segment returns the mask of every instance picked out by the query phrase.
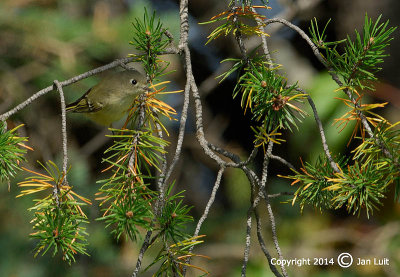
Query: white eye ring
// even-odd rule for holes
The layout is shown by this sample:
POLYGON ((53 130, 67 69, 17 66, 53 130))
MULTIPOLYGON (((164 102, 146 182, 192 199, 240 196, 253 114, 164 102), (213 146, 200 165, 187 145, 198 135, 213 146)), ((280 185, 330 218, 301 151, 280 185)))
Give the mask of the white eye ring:
POLYGON ((133 79, 131 79, 130 82, 132 85, 136 85, 137 84, 137 80, 133 79))

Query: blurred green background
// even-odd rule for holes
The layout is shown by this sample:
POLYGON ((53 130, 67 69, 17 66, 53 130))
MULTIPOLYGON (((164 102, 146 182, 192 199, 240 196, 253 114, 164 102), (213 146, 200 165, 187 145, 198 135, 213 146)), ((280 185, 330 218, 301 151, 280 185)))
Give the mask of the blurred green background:
MULTIPOLYGON (((0 113, 4 113, 37 91, 50 85, 56 79, 61 81, 134 52, 130 44, 133 18, 143 18, 144 6, 150 11, 155 10, 163 23, 178 41, 179 37, 179 1, 167 0, 140 1, 132 0, 1 0, 0 5, 0 113)), ((320 213, 310 208, 300 214, 298 206, 291 206, 289 197, 274 198, 272 202, 277 222, 278 236, 285 258, 335 258, 342 252, 349 252, 356 258, 390 258, 390 266, 355 266, 345 269, 336 266, 318 266, 288 267, 290 276, 400 276, 400 206, 394 202, 391 192, 385 201, 384 206, 369 219, 349 215, 343 210, 320 213)), ((99 215, 98 202, 86 208, 91 223, 89 227, 89 257, 80 257, 71 267, 49 256, 33 258, 34 241, 29 239, 31 214, 27 210, 32 204, 32 197, 14 199, 19 190, 16 183, 25 177, 22 172, 11 184, 11 192, 4 183, 0 188, 0 276, 30 277, 43 276, 130 276, 136 262, 139 245, 123 240, 116 242, 102 224, 93 220, 99 215)), ((224 10, 228 1, 212 0, 190 0, 190 42, 195 76, 205 103, 204 116, 207 139, 246 158, 252 147, 252 140, 249 116, 244 116, 238 100, 231 100, 234 77, 219 85, 214 78, 225 69, 219 62, 228 57, 239 57, 240 53, 232 37, 222 38, 205 46, 206 37, 216 25, 197 25, 224 10)), ((195 264, 209 270, 212 276, 239 276, 244 247, 247 210, 249 206, 249 188, 244 175, 239 170, 228 169, 215 203, 201 233, 207 235, 205 243, 197 248, 195 252, 210 256, 212 260, 196 259, 195 264)), ((340 133, 332 122, 347 111, 334 97, 340 97, 334 91, 337 87, 301 39, 293 32, 273 27, 268 41, 275 62, 283 64, 283 71, 291 82, 296 81, 312 95, 325 126, 328 140, 334 153, 348 153, 346 147, 352 130, 350 126, 340 133)), ((282 16, 307 30, 311 19, 316 16, 321 23, 333 18, 328 30, 331 40, 340 39, 362 25, 365 13, 374 18, 381 14, 395 26, 399 24, 400 3, 396 0, 325 0, 271 0, 267 17, 282 16)), ((78 115, 68 115, 68 136, 71 173, 69 180, 80 194, 93 200, 100 175, 102 154, 110 143, 105 136, 108 131, 78 115)), ((10 119, 8 123, 10 127, 24 123, 21 134, 29 137, 29 145, 35 149, 27 154, 28 168, 35 168, 37 160, 61 162, 61 121, 58 94, 54 92, 42 97, 10 119)), ((191 214, 198 220, 206 204, 218 169, 202 152, 195 139, 194 118, 190 117, 182 157, 173 177, 177 180, 177 190, 185 190, 186 202, 195 206, 191 214)), ((383 66, 376 93, 368 93, 370 101, 390 102, 387 107, 378 111, 393 122, 400 120, 400 82, 398 66, 400 59, 400 39, 396 30, 395 39, 389 49, 390 55, 383 66)), ((275 147, 275 152, 298 167, 302 156, 303 161, 312 161, 321 153, 322 149, 314 119, 310 117, 305 119, 299 131, 286 134, 287 144, 275 147)), ((248 276, 273 276, 255 239, 251 251, 248 276)), ((274 176, 291 173, 279 163, 272 160, 270 174, 271 192, 295 191, 288 181, 274 176)), ((185 81, 179 57, 166 56, 175 72, 167 77, 172 82, 168 89, 182 89, 185 81)), ((75 100, 97 81, 96 76, 65 88, 67 103, 75 100)), ((270 252, 274 253, 265 206, 261 206, 266 242, 270 252)), ((179 111, 183 101, 179 94, 163 99, 179 111)), ((172 145, 176 142, 177 122, 168 123, 172 145)), ((250 48, 260 44, 257 39, 249 39, 245 41, 250 48)), ((155 245, 145 260, 145 266, 157 250, 155 245)), ((150 270, 142 276, 152 276, 150 270)))

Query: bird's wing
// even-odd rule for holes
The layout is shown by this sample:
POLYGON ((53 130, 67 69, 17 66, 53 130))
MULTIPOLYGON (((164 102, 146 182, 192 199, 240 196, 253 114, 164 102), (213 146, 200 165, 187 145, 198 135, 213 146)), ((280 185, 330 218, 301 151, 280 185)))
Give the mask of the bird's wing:
POLYGON ((92 89, 91 87, 83 96, 76 101, 66 106, 66 110, 67 112, 84 113, 90 113, 98 111, 102 109, 102 105, 99 103, 93 103, 89 100, 88 95, 91 91, 92 89))

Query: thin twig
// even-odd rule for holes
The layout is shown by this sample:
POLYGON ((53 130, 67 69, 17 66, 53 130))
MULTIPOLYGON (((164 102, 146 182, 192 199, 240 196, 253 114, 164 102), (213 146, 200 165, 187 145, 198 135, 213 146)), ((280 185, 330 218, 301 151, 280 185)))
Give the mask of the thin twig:
POLYGON ((240 159, 239 156, 224 149, 211 143, 208 143, 208 147, 212 150, 230 159, 235 163, 240 163, 240 159))
MULTIPOLYGON (((121 63, 128 63, 134 60, 132 58, 123 58, 114 61, 108 64, 94 69, 73 77, 67 80, 60 82, 60 85, 63 87, 67 86, 94 75, 116 67, 121 65, 121 63)), ((24 108, 38 98, 50 92, 56 88, 54 84, 47 87, 37 92, 30 97, 26 100, 18 105, 14 108, 4 114, 0 115, 0 120, 4 121, 16 113, 24 108)))
MULTIPOLYGON (((138 116, 138 120, 137 129, 140 130, 142 129, 145 123, 145 106, 146 96, 143 92, 143 94, 139 95, 138 100, 139 98, 139 104, 138 111, 139 109, 138 116)), ((128 167, 129 168, 133 171, 137 156, 137 147, 139 143, 140 137, 140 133, 137 133, 133 139, 131 145, 131 152, 129 160, 128 167)))
POLYGON ((209 148, 208 143, 205 137, 203 125, 203 121, 202 108, 201 98, 193 75, 189 47, 186 45, 183 50, 185 57, 188 76, 190 76, 192 93, 194 100, 195 106, 196 128, 197 129, 196 133, 196 137, 198 141, 206 155, 213 159, 219 166, 226 166, 226 163, 209 148))
MULTIPOLYGON (((267 40, 265 35, 261 35, 262 45, 264 53, 265 56, 269 67, 271 69, 273 65, 271 64, 273 64, 270 52, 268 47, 267 40)), ((263 22, 260 18, 256 17, 256 21, 258 26, 261 33, 265 33, 263 22)), ((252 8, 252 12, 255 13, 257 13, 255 9, 256 8, 252 8)))
POLYGON ((180 3, 180 38, 178 47, 181 52, 182 52, 184 48, 188 43, 189 22, 188 21, 189 16, 188 9, 188 0, 181 0, 180 3))
MULTIPOLYGON (((155 240, 158 235, 157 235, 150 241, 153 232, 152 228, 156 222, 156 217, 154 217, 147 232, 143 243, 140 249, 135 268, 132 274, 132 277, 136 277, 141 268, 144 255, 148 248, 155 240)), ((158 183, 158 187, 160 194, 154 206, 154 213, 156 216, 160 214, 164 205, 165 197, 165 191, 164 174, 166 170, 166 160, 165 158, 162 167, 162 171, 158 183)), ((139 111, 138 128, 140 129, 144 126, 145 120, 145 100, 146 94, 139 95, 139 111)), ((129 161, 129 168, 133 168, 135 163, 136 155, 136 146, 139 142, 140 137, 138 133, 135 137, 132 142, 132 146, 131 155, 129 161)), ((158 135, 162 138, 162 130, 161 126, 157 125, 159 131, 158 135)))
MULTIPOLYGON (((233 24, 234 24, 236 28, 236 32, 234 34, 236 39, 239 46, 240 51, 242 55, 242 59, 246 61, 247 61, 247 52, 243 41, 242 36, 239 25, 240 24, 238 18, 236 14, 234 12, 233 19, 233 24)), ((238 7, 232 7, 231 10, 237 9, 241 9, 238 7)))
MULTIPOLYGON (((54 83, 60 95, 61 108, 62 126, 62 137, 63 159, 63 164, 62 169, 64 177, 63 179, 63 183, 67 183, 67 166, 68 162, 67 145, 67 137, 66 116, 66 105, 63 91, 62 86, 58 80, 55 80, 54 83)), ((53 194, 55 198, 56 204, 59 208, 60 204, 59 197, 59 185, 58 183, 54 185, 53 194)))
MULTIPOLYGON (((197 237, 199 235, 201 227, 204 222, 208 216, 210 210, 215 200, 216 194, 219 188, 225 168, 221 166, 218 172, 217 177, 215 182, 209 199, 202 215, 198 221, 194 232, 193 237, 197 237)), ((185 276, 187 268, 186 265, 183 269, 183 276, 185 276)), ((193 251, 194 245, 193 245, 189 248, 188 252, 190 253, 193 251)), ((186 264, 190 264, 191 257, 190 257, 186 260, 186 264)))
POLYGON ((308 93, 307 94, 307 99, 313 111, 314 117, 319 130, 320 135, 322 142, 323 148, 328 159, 330 163, 331 168, 336 172, 339 173, 340 169, 338 168, 337 164, 332 157, 329 148, 326 138, 322 123, 320 119, 314 103, 312 99, 308 93))
POLYGON ((252 206, 248 211, 247 213, 246 230, 245 247, 243 260, 241 272, 241 276, 244 277, 246 276, 246 271, 249 258, 251 241, 251 237, 252 221, 252 210, 253 212, 252 206))
POLYGON ((258 153, 258 149, 259 149, 258 147, 254 147, 251 153, 246 161, 240 163, 240 165, 247 165, 254 160, 258 153))
POLYGON ((295 170, 295 168, 291 163, 287 161, 283 158, 282 157, 271 154, 270 153, 269 158, 270 158, 278 161, 290 168, 290 169, 295 170))
MULTIPOLYGON (((196 226, 195 231, 193 237, 194 237, 198 236, 202 225, 205 220, 208 216, 208 214, 214 202, 216 195, 217 191, 218 191, 225 168, 221 167, 218 172, 211 194, 203 213, 198 222, 196 226)), ((190 252, 191 252, 194 246, 192 246, 189 251, 190 252)))
MULTIPOLYGON (((166 184, 165 180, 165 176, 167 168, 167 165, 166 154, 164 153, 161 154, 162 158, 162 163, 160 169, 160 173, 159 175, 157 184, 159 193, 160 193, 159 198, 160 206, 161 210, 164 205, 165 199, 166 184)), ((160 139, 163 139, 163 132, 160 123, 156 122, 155 123, 157 129, 157 133, 160 139)), ((159 146, 164 150, 164 146, 163 145, 159 146)))
POLYGON ((257 209, 254 209, 254 214, 255 214, 257 229, 256 227, 258 240, 261 248, 268 261, 269 266, 272 272, 278 277, 282 277, 281 273, 278 270, 275 265, 271 262, 272 258, 265 244, 265 242, 262 235, 262 227, 261 222, 257 209))
MULTIPOLYGON (((62 168, 65 176, 67 172, 68 157, 67 150, 67 136, 66 115, 66 106, 64 94, 62 87, 59 81, 55 80, 54 83, 55 84, 60 95, 61 108, 62 126, 62 138, 63 158, 63 166, 62 168)), ((65 177, 65 181, 66 180, 66 176, 65 177)))
MULTIPOLYGON (((272 257, 269 252, 265 244, 264 240, 262 236, 261 226, 261 222, 258 214, 257 207, 260 201, 261 197, 259 193, 254 199, 254 193, 256 188, 255 183, 251 181, 250 183, 251 185, 251 204, 248 210, 247 217, 248 218, 250 217, 253 212, 254 214, 256 219, 257 227, 257 235, 259 242, 261 248, 268 261, 269 266, 272 272, 278 277, 282 277, 282 276, 276 267, 271 261, 272 257)), ((267 197, 275 197, 279 195, 277 195, 270 195, 267 197)), ((246 261, 246 255, 245 253, 244 262, 246 261)), ((242 276, 243 274, 243 265, 242 267, 242 276)), ((287 193, 283 193, 281 194, 285 194, 287 193)))
POLYGON ((168 170, 165 176, 165 178, 164 182, 167 182, 171 175, 179 159, 181 154, 182 148, 185 132, 186 123, 188 115, 188 111, 190 99, 190 86, 191 80, 187 79, 184 92, 184 97, 183 104, 180 121, 178 137, 174 155, 168 170))
POLYGON ((152 239, 151 236, 153 232, 150 229, 146 234, 144 241, 140 250, 135 268, 131 276, 133 277, 137 277, 142 265, 142 261, 144 257, 144 255, 147 250, 156 240, 159 236, 160 236, 161 232, 157 233, 152 239))
MULTIPOLYGON (((269 144, 268 143, 267 151, 264 157, 263 168, 261 182, 259 190, 259 196, 264 198, 266 202, 269 219, 270 220, 272 236, 275 247, 278 254, 279 259, 283 260, 283 256, 280 248, 277 236, 276 225, 275 219, 270 202, 268 195, 268 190, 266 185, 268 174, 269 156, 271 155, 273 146, 273 142, 271 140, 269 144)), ((282 264, 280 265, 283 275, 283 276, 287 277, 288 276, 284 265, 282 264)))
POLYGON ((272 257, 269 252, 266 246, 262 235, 261 222, 257 209, 257 207, 260 201, 260 195, 257 195, 255 199, 252 202, 250 209, 254 214, 256 219, 257 229, 256 227, 258 240, 261 248, 268 261, 269 266, 272 272, 278 277, 282 277, 281 273, 280 273, 276 267, 272 262, 272 257))

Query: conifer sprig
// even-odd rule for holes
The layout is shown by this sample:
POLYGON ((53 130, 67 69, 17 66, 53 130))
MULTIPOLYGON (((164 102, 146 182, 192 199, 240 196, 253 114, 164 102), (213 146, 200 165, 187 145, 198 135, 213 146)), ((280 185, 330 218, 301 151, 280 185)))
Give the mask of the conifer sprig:
POLYGON ((31 237, 39 240, 35 249, 35 257, 40 253, 45 254, 51 249, 53 249, 52 254, 54 256, 59 253, 64 261, 70 264, 75 261, 75 254, 82 254, 89 255, 86 251, 87 244, 87 236, 85 224, 89 223, 82 207, 87 204, 91 204, 90 200, 74 192, 72 187, 65 180, 65 173, 61 171, 55 163, 49 161, 45 165, 41 164, 48 175, 23 168, 26 171, 34 175, 27 177, 25 181, 19 183, 18 185, 24 189, 17 197, 24 196, 41 192, 48 192, 47 197, 34 199, 35 205, 28 210, 35 212, 32 222, 34 232, 30 234, 31 237))
POLYGON ((23 125, 20 125, 10 130, 6 130, 6 123, 0 120, 0 177, 0 181, 8 181, 15 176, 15 175, 20 169, 20 163, 25 160, 25 156, 27 149, 31 150, 33 149, 25 145, 27 138, 17 136, 16 131, 23 125))
POLYGON ((349 99, 339 98, 350 109, 345 115, 335 120, 343 130, 351 120, 356 122, 351 138, 359 138, 359 144, 353 151, 353 164, 340 164, 340 172, 325 172, 318 162, 315 166, 306 165, 302 174, 298 174, 292 177, 300 186, 295 195, 294 201, 299 201, 302 208, 306 202, 316 207, 321 207, 326 203, 325 208, 338 208, 345 206, 349 213, 358 214, 364 209, 368 217, 379 207, 390 185, 395 185, 396 191, 394 198, 398 199, 400 183, 399 178, 399 150, 400 138, 395 128, 399 123, 391 124, 383 117, 375 112, 374 109, 384 107, 387 103, 362 103, 365 90, 374 90, 374 83, 378 78, 374 75, 381 69, 379 66, 387 55, 385 49, 392 39, 391 35, 397 28, 388 26, 388 21, 381 23, 381 15, 374 21, 366 16, 362 34, 356 31, 354 40, 348 36, 344 40, 333 42, 326 41, 327 37, 325 33, 326 25, 320 33, 316 19, 311 22, 310 32, 314 43, 325 53, 324 58, 332 76, 339 76, 340 80, 336 81, 343 84, 337 91, 344 91, 349 99), (320 181, 313 180, 322 173, 320 181), (344 47, 338 47, 339 43, 344 47), (365 136, 367 131, 369 136, 365 136))

